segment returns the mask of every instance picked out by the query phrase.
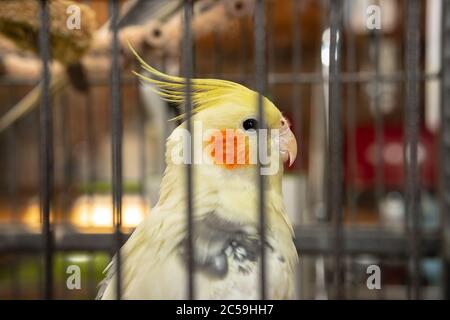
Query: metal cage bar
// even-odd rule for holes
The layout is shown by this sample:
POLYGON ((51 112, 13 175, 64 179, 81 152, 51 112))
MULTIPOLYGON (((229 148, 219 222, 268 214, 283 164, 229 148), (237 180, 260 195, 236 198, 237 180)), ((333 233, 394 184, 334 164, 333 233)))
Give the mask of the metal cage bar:
MULTIPOLYGON (((381 228, 347 227, 342 229, 345 235, 343 240, 343 250, 350 254, 360 254, 364 253, 385 256, 396 255, 403 260, 408 257, 408 237, 402 233, 381 228)), ((296 235, 295 242, 298 251, 305 255, 314 254, 332 254, 335 243, 335 237, 332 226, 297 226, 294 230, 296 235)), ((55 243, 55 250, 60 251, 110 251, 114 235, 106 234, 65 232, 61 229, 61 235, 55 243)), ((18 252, 29 253, 36 253, 43 249, 43 245, 38 240, 40 235, 23 232, 23 233, 0 234, 0 253, 18 252)), ((439 233, 435 232, 424 233, 421 238, 419 247, 423 256, 432 256, 437 255, 443 246, 439 233)), ((127 240, 130 234, 124 232, 122 242, 127 240)))
MULTIPOLYGON (((301 71, 301 60, 302 56, 301 43, 302 32, 300 24, 300 0, 293 0, 292 20, 292 32, 293 36, 292 55, 292 72, 296 77, 301 71)), ((299 103, 302 97, 302 87, 300 83, 293 83, 292 94, 293 116, 296 125, 294 128, 296 137, 300 137, 302 133, 303 107, 304 108, 303 104, 299 103)), ((297 158, 300 163, 300 172, 302 167, 302 154, 300 153, 297 158)))
MULTIPOLYGON (((352 223, 356 222, 357 199, 356 192, 356 165, 357 159, 356 155, 357 151, 356 146, 356 138, 355 131, 356 133, 357 105, 357 100, 358 84, 352 82, 347 84, 347 100, 346 117, 348 129, 346 139, 349 145, 347 152, 347 157, 349 162, 348 183, 346 192, 347 194, 347 203, 349 210, 349 218, 352 223)), ((357 73, 356 52, 356 45, 355 36, 352 31, 349 31, 346 38, 347 39, 346 58, 347 72, 353 73, 357 73)), ((347 4, 351 4, 352 0, 346 0, 347 4)))
MULTIPOLYGON (((375 136, 376 152, 375 159, 376 157, 375 174, 375 198, 379 206, 385 193, 384 180, 384 163, 383 158, 384 136, 384 121, 380 101, 381 88, 380 83, 380 72, 381 74, 380 65, 381 64, 380 57, 380 47, 382 39, 382 35, 379 29, 375 28, 373 31, 372 51, 371 53, 374 66, 373 92, 374 96, 373 101, 375 136)), ((379 0, 375 4, 380 5, 379 0)), ((379 207, 377 209, 379 212, 379 207)))
POLYGON ((116 299, 121 300, 122 290, 121 268, 122 260, 120 250, 122 243, 121 224, 122 226, 122 140, 123 130, 122 126, 121 85, 121 80, 119 56, 120 46, 119 48, 118 33, 119 1, 115 0, 109 0, 109 6, 111 21, 111 27, 113 36, 111 53, 112 57, 111 64, 111 120, 112 156, 112 186, 113 208, 113 219, 115 234, 113 245, 113 252, 115 252, 116 292, 116 299))
POLYGON ((192 0, 184 0, 183 43, 183 48, 182 57, 185 81, 185 98, 184 102, 186 118, 186 128, 190 135, 190 139, 191 141, 187 150, 189 154, 189 163, 186 164, 186 179, 187 201, 186 213, 187 239, 186 245, 188 262, 187 265, 188 278, 187 276, 187 289, 188 298, 191 300, 195 299, 195 280, 194 276, 195 270, 194 255, 195 257, 194 246, 194 235, 193 212, 193 169, 192 165, 194 157, 193 142, 194 140, 191 120, 192 112, 192 89, 191 80, 193 77, 194 70, 193 61, 193 40, 191 26, 193 11, 193 4, 192 0))
POLYGON ((342 15, 343 13, 341 0, 331 0, 330 9, 330 39, 329 62, 330 67, 329 90, 329 136, 328 140, 329 160, 329 171, 330 187, 325 189, 330 193, 327 198, 329 214, 333 222, 335 238, 336 242, 334 248, 335 272, 336 297, 340 299, 344 297, 343 284, 343 266, 342 256, 343 252, 342 247, 342 225, 343 221, 342 196, 343 170, 342 158, 343 152, 341 110, 341 84, 340 80, 341 46, 342 39, 338 37, 342 37, 341 33, 342 15))
MULTIPOLYGON (((421 2, 417 0, 404 1, 405 12, 404 71, 385 74, 380 69, 380 31, 375 31, 372 43, 374 70, 359 72, 355 59, 355 39, 346 37, 347 51, 347 72, 341 72, 341 58, 343 0, 327 0, 330 26, 330 75, 324 78, 320 73, 301 72, 300 21, 298 15, 300 0, 293 0, 294 8, 292 61, 293 73, 274 73, 267 67, 266 0, 256 0, 254 20, 254 55, 255 81, 260 129, 264 129, 263 97, 269 84, 293 84, 292 101, 300 101, 302 85, 318 84, 324 81, 329 83, 329 123, 327 156, 330 161, 327 209, 332 221, 332 226, 296 226, 296 247, 305 254, 323 254, 334 258, 336 298, 344 298, 344 255, 367 253, 383 257, 395 255, 409 262, 409 298, 421 298, 421 257, 440 255, 443 261, 444 297, 450 297, 449 219, 450 205, 450 107, 450 1, 443 0, 442 71, 437 73, 427 73, 421 70, 420 41, 421 2), (382 159, 383 137, 383 116, 380 109, 380 86, 386 83, 405 84, 404 109, 404 143, 406 207, 407 211, 406 234, 386 230, 379 226, 375 229, 347 228, 343 226, 343 100, 341 96, 344 83, 351 92, 346 111, 350 125, 349 139, 354 141, 358 84, 371 83, 375 86, 375 123, 377 152, 376 181, 376 196, 378 204, 384 193, 384 173, 382 159), (440 79, 442 88, 440 163, 441 167, 440 192, 442 227, 439 232, 422 232, 420 222, 420 184, 418 156, 421 85, 430 79, 440 79)), ((54 167, 52 103, 50 93, 49 0, 39 0, 39 17, 41 25, 39 33, 39 51, 42 64, 42 95, 40 103, 39 134, 40 176, 39 185, 42 234, 33 234, 22 230, 14 233, 0 233, 0 253, 22 252, 43 253, 43 266, 40 273, 43 278, 43 297, 53 299, 54 254, 58 251, 99 250, 115 252, 116 285, 117 300, 122 297, 121 277, 122 265, 120 248, 129 235, 122 232, 122 102, 121 85, 131 80, 121 77, 120 48, 118 38, 119 0, 108 0, 113 39, 110 81, 112 161, 113 234, 77 234, 64 227, 61 237, 54 240, 54 234, 60 226, 54 226, 53 212, 54 167)), ((186 122, 192 139, 192 79, 194 75, 194 41, 191 28, 194 0, 184 0, 184 10, 182 58, 183 74, 185 78, 185 98, 186 122)), ((187 268, 187 295, 191 300, 196 298, 193 236, 194 232, 193 216, 193 143, 190 147, 190 163, 186 165, 187 206, 186 210, 188 263, 187 268)), ((264 181, 258 151, 257 174, 259 228, 261 243, 260 275, 259 280, 261 299, 267 298, 267 268, 265 247, 266 227, 264 181)), ((225 78, 247 81, 248 43, 244 34, 248 33, 246 20, 241 18, 241 49, 240 76, 223 74, 224 61, 217 56, 215 74, 225 78)), ((86 119, 89 148, 89 165, 93 165, 93 139, 91 97, 87 97, 86 119)), ((67 196, 67 186, 71 180, 66 151, 70 148, 70 140, 64 136, 66 175, 64 182, 67 196)), ((353 212, 356 208, 355 186, 350 186, 349 202, 353 212)), ((26 83, 2 77, 0 85, 14 85, 26 83)), ((301 120, 302 114, 299 106, 294 106, 295 120, 301 120)), ((219 39, 215 38, 216 54, 221 54, 219 39)), ((17 188, 16 176, 11 175, 11 188, 17 188)), ((90 183, 95 180, 95 173, 89 169, 90 183)), ((269 54, 269 66, 274 66, 273 54, 269 54)), ((102 83, 102 79, 92 79, 91 85, 102 83)), ((8 135, 9 150, 14 142, 8 135)), ((67 114, 62 114, 64 123, 68 123, 67 114)), ((258 133, 258 147, 262 143, 258 133)), ((17 132, 9 131, 13 137, 17 132)))
POLYGON ((406 27, 405 31, 406 35, 405 66, 406 71, 405 110, 405 144, 404 148, 405 156, 406 198, 406 220, 409 237, 411 259, 410 264, 411 285, 410 298, 416 299, 420 299, 420 257, 418 247, 418 243, 420 228, 420 220, 418 207, 420 194, 419 186, 418 165, 418 151, 419 113, 419 68, 420 60, 419 56, 420 18, 420 4, 418 0, 406 1, 406 27))
POLYGON ((450 253, 449 249, 450 241, 450 234, 449 230, 450 226, 450 143, 450 0, 443 0, 442 21, 442 55, 441 53, 442 65, 441 100, 441 123, 440 146, 440 168, 442 173, 440 176, 440 204, 441 216, 440 221, 442 226, 440 236, 444 244, 441 249, 442 264, 443 272, 443 297, 450 300, 450 253))
POLYGON ((53 246, 51 218, 51 213, 53 193, 53 140, 52 136, 53 132, 53 124, 51 102, 49 91, 50 81, 49 58, 50 60, 49 37, 49 12, 48 1, 40 0, 40 11, 39 15, 41 24, 39 31, 39 48, 43 66, 42 77, 42 93, 40 109, 40 168, 41 172, 40 185, 40 190, 41 212, 43 224, 42 225, 42 232, 44 240, 44 267, 45 271, 44 290, 44 299, 53 299, 53 246))
POLYGON ((263 98, 266 88, 266 67, 265 60, 266 54, 265 13, 265 4, 264 0, 256 0, 255 6, 254 29, 254 50, 255 72, 255 83, 257 94, 257 104, 259 129, 257 133, 257 140, 258 150, 256 172, 256 181, 258 189, 258 199, 259 223, 260 245, 260 299, 265 300, 267 295, 266 280, 267 271, 266 258, 266 250, 265 246, 266 240, 266 231, 265 188, 264 184, 265 182, 264 176, 261 172, 262 166, 260 156, 261 154, 260 149, 266 146, 262 142, 260 131, 266 129, 263 107, 263 98))

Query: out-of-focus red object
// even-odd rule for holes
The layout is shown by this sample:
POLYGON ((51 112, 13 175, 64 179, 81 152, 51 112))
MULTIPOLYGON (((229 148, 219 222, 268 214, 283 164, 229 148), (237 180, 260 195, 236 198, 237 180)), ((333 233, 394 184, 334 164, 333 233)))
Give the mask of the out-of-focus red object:
MULTIPOLYGON (((356 139, 356 170, 354 179, 356 186, 363 189, 368 188, 373 188, 375 184, 376 171, 377 151, 375 132, 375 126, 361 126, 356 129, 354 136, 346 135, 345 146, 345 183, 351 181, 350 161, 348 152, 350 144, 350 139, 356 139)), ((397 125, 385 125, 383 131, 383 147, 382 154, 384 170, 384 183, 387 188, 392 189, 403 189, 405 184, 404 138, 404 132, 402 124, 397 125)), ((436 170, 438 163, 438 157, 436 145, 437 141, 437 137, 429 131, 420 127, 419 135, 418 158, 420 181, 421 185, 426 188, 432 189, 437 187, 436 170)))

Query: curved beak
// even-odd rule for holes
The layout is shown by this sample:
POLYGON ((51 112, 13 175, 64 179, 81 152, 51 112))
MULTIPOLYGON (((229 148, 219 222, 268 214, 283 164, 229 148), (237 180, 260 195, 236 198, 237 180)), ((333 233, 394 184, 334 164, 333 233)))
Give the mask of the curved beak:
POLYGON ((297 154, 297 144, 296 139, 292 131, 290 130, 288 121, 284 117, 282 120, 282 126, 280 129, 280 148, 281 158, 284 163, 288 163, 289 167, 293 164, 296 158, 297 154))

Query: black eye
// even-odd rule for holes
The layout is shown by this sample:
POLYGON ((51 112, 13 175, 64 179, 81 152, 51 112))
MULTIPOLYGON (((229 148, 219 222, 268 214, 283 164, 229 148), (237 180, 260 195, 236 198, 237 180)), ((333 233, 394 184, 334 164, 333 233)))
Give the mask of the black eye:
POLYGON ((248 119, 247 119, 243 122, 243 126, 244 130, 248 131, 249 130, 256 130, 258 127, 258 121, 256 119, 250 118, 248 119))

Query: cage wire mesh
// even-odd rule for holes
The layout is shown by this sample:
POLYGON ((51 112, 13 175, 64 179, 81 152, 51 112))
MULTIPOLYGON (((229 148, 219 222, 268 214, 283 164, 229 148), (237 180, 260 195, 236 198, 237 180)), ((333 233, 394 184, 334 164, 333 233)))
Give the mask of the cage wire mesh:
MULTIPOLYGON (((330 0, 326 1, 290 0, 175 1, 139 1, 154 11, 168 12, 179 17, 179 43, 160 46, 153 42, 150 51, 158 49, 158 54, 150 55, 159 69, 185 77, 185 103, 188 131, 192 129, 190 118, 192 107, 191 79, 212 77, 240 82, 258 92, 258 119, 263 125, 262 96, 268 96, 291 121, 301 149, 296 165, 285 173, 283 187, 286 208, 294 224, 295 244, 300 256, 296 285, 297 298, 337 299, 407 299, 450 298, 448 238, 450 203, 450 3, 446 0, 330 0), (218 5, 228 10, 227 25, 212 14, 212 20, 202 19, 218 5), (373 268, 382 270, 380 288, 370 288, 368 277, 373 268)), ((151 211, 164 168, 164 141, 175 125, 167 120, 178 114, 173 106, 157 100, 127 71, 127 55, 121 33, 138 20, 139 11, 123 1, 84 1, 108 21, 103 29, 110 37, 106 72, 101 73, 85 68, 89 86, 81 91, 68 87, 57 90, 54 84, 51 1, 31 0, 39 4, 39 26, 36 40, 41 68, 36 79, 7 74, 8 51, 2 48, 0 77, 1 115, 5 115, 40 81, 39 107, 1 129, 0 228, 0 297, 4 299, 44 298, 94 298, 104 269, 113 255, 117 258, 115 268, 120 280, 121 268, 119 249, 137 224, 151 211), (74 265, 82 269, 81 286, 76 290, 68 287, 67 280, 74 265)), ((186 208, 187 242, 188 298, 195 298, 199 289, 194 282, 193 189, 196 183, 190 165, 186 165, 188 203, 186 208)), ((258 206, 260 236, 265 239, 266 226, 264 176, 258 173, 258 206)), ((259 287, 261 299, 267 298, 267 268, 264 250, 261 246, 259 287)), ((169 19, 165 15, 152 30, 152 41, 164 34, 169 19)), ((121 281, 116 282, 117 300, 122 296, 121 281)), ((0 20, 0 32, 7 27, 3 16, 0 20)), ((32 58, 19 50, 19 58, 32 58)))

